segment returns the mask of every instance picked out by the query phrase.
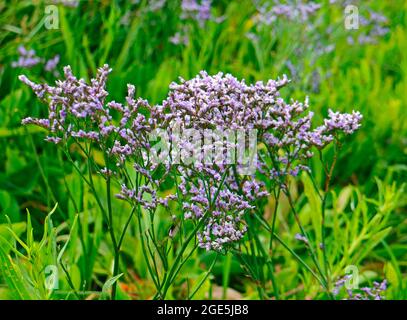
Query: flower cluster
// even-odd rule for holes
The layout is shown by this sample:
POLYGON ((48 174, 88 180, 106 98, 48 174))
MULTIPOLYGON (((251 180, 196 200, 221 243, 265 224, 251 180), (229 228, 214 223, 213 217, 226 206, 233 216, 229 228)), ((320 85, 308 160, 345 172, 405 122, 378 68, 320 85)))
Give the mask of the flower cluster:
POLYGON ((52 72, 56 77, 60 75, 59 74, 57 70, 57 67, 60 60, 60 56, 57 54, 52 58, 46 61, 44 68, 44 70, 48 72, 52 72))
POLYGON ((112 70, 105 66, 98 70, 98 74, 96 78, 92 80, 92 85, 87 85, 83 79, 78 80, 72 73, 72 69, 68 66, 64 68, 65 81, 57 81, 55 88, 46 84, 42 85, 36 84, 23 75, 18 78, 23 82, 31 87, 37 96, 47 102, 49 110, 47 119, 37 119, 27 118, 23 120, 23 124, 35 123, 33 124, 44 123, 50 134, 48 139, 56 143, 68 138, 84 138, 97 141, 106 131, 105 130, 96 131, 94 127, 94 123, 103 122, 103 119, 109 119, 108 111, 104 107, 104 101, 108 93, 105 88, 108 73, 112 70), (82 122, 74 121, 81 118, 82 122))
POLYGON ((176 45, 187 45, 189 42, 189 36, 188 36, 191 31, 191 25, 184 23, 187 21, 191 21, 196 22, 201 29, 204 28, 208 21, 213 21, 217 23, 221 22, 223 19, 223 17, 214 17, 211 12, 212 4, 212 0, 181 0, 181 14, 180 16, 182 24, 179 30, 168 40, 172 43, 176 45))
POLYGON ((303 164, 294 165, 296 160, 306 160, 312 156, 312 147, 322 148, 334 140, 334 134, 341 132, 349 135, 359 128, 362 116, 358 111, 351 114, 342 114, 329 110, 329 118, 324 120, 324 125, 312 129, 311 121, 313 116, 313 112, 303 115, 308 108, 308 99, 303 103, 294 101, 288 105, 280 96, 279 89, 287 84, 288 80, 285 76, 277 81, 269 80, 266 84, 260 81, 254 84, 248 85, 229 74, 225 75, 221 73, 211 76, 202 71, 198 76, 188 81, 181 79, 179 84, 173 82, 170 86, 171 91, 161 107, 164 109, 162 122, 176 126, 204 130, 210 128, 221 130, 255 129, 258 133, 258 141, 264 144, 274 157, 267 163, 259 160, 259 170, 267 170, 272 178, 286 174, 297 175, 300 170, 306 169, 303 164))
POLYGON ((145 185, 136 188, 123 184, 121 190, 117 197, 140 205, 146 210, 155 210, 158 205, 168 206, 168 200, 174 200, 173 195, 162 199, 157 196, 156 192, 165 176, 160 179, 153 179, 152 172, 156 169, 150 162, 145 159, 150 147, 149 140, 149 134, 155 125, 155 118, 148 119, 140 110, 155 112, 148 102, 140 98, 135 99, 135 89, 134 85, 128 85, 128 91, 125 104, 114 101, 106 102, 107 95, 106 84, 108 74, 112 71, 107 64, 98 70, 97 75, 88 84, 82 79, 77 79, 69 66, 64 68, 65 80, 56 82, 56 87, 34 83, 24 76, 20 76, 20 80, 32 88, 38 97, 48 104, 48 117, 40 119, 28 117, 23 120, 23 124, 34 124, 48 129, 49 134, 45 140, 57 144, 65 143, 71 139, 78 143, 83 142, 99 146, 105 153, 105 166, 98 171, 106 177, 116 176, 116 172, 125 168, 126 162, 132 161, 134 169, 145 180, 145 185))
MULTIPOLYGON (((322 148, 334 140, 334 136, 341 132, 349 135, 359 128, 361 119, 360 113, 342 114, 329 110, 329 116, 320 127, 313 128, 311 123, 313 112, 303 115, 308 108, 308 99, 303 103, 294 101, 288 104, 280 96, 279 89, 288 83, 288 79, 284 77, 276 81, 271 80, 266 83, 258 82, 247 86, 244 80, 240 81, 231 75, 221 73, 211 76, 202 71, 197 77, 187 81, 181 78, 179 83, 171 83, 168 96, 159 107, 160 113, 157 118, 161 117, 159 122, 165 127, 187 129, 194 129, 203 134, 195 139, 195 143, 204 138, 208 128, 222 132, 230 130, 257 130, 257 142, 264 144, 269 152, 265 154, 260 152, 261 157, 257 162, 258 170, 271 180, 280 183, 286 175, 296 176, 302 170, 309 170, 302 162, 312 157, 312 147, 322 148)), ((226 174, 225 182, 227 189, 250 203, 268 195, 264 185, 255 180, 252 176, 246 177, 239 177, 228 171, 227 166, 223 163, 216 161, 209 163, 199 163, 199 175, 187 175, 188 179, 197 181, 198 185, 203 185, 205 181, 219 182, 221 175, 226 174)), ((192 206, 199 214, 188 213, 188 217, 199 219, 202 215, 202 209, 198 206, 192 206)), ((193 149, 194 143, 187 141, 188 145, 193 149)), ((239 168, 239 158, 235 163, 239 168)), ((211 245, 205 242, 206 248, 211 245)))
POLYGON ((361 27, 362 33, 361 33, 354 37, 350 36, 347 39, 348 43, 352 45, 356 43, 360 45, 367 44, 373 44, 377 43, 378 39, 388 34, 390 30, 387 26, 388 22, 388 18, 381 14, 370 9, 368 17, 364 16, 359 16, 359 23, 361 27))
POLYGON ((360 128, 360 122, 362 118, 361 113, 353 111, 352 114, 343 114, 329 110, 329 118, 324 120, 324 125, 323 129, 329 131, 340 130, 347 134, 351 134, 355 131, 360 128))
MULTIPOLYGON (((343 300, 381 300, 385 299, 384 293, 387 289, 387 280, 385 279, 381 282, 373 281, 373 287, 365 287, 358 289, 346 289, 345 292, 347 297, 343 300)), ((351 275, 347 275, 335 281, 333 292, 334 296, 338 296, 342 288, 344 288, 347 281, 353 277, 351 275)))
POLYGON ((179 83, 172 83, 170 86, 170 92, 167 99, 163 102, 162 106, 166 112, 165 115, 165 121, 199 129, 211 128, 226 129, 248 129, 263 128, 267 126, 272 119, 270 114, 262 115, 263 111, 267 105, 271 105, 275 102, 278 95, 278 89, 286 84, 289 80, 285 77, 279 81, 269 80, 265 85, 262 81, 252 85, 246 85, 245 81, 240 81, 231 75, 221 73, 211 76, 202 70, 195 78, 187 81, 181 78, 179 83))
POLYGON ((206 177, 201 179, 196 177, 203 177, 190 169, 185 170, 181 169, 181 182, 179 186, 182 195, 184 218, 198 220, 205 219, 203 231, 199 231, 197 235, 200 247, 209 250, 221 250, 227 245, 241 239, 246 231, 246 227, 243 217, 246 210, 252 209, 252 206, 241 196, 225 187, 219 175, 210 180, 211 174, 207 174, 206 177))
POLYGON ((275 0, 273 4, 268 3, 263 5, 258 5, 258 16, 259 22, 266 25, 270 25, 280 17, 283 17, 291 21, 299 21, 304 22, 308 21, 310 17, 314 16, 321 7, 321 5, 311 1, 310 2, 296 1, 290 1, 286 3, 282 3, 279 1, 275 0))
POLYGON ((23 46, 22 45, 18 47, 18 49, 19 57, 17 61, 13 61, 11 65, 12 65, 13 68, 30 68, 41 63, 42 59, 37 56, 36 57, 36 52, 32 49, 28 50, 23 46))
POLYGON ((211 0, 201 0, 200 3, 196 0, 182 0, 181 7, 182 12, 181 19, 189 19, 196 20, 202 27, 206 22, 212 18, 211 11, 211 0))
MULTIPOLYGON (((149 120, 139 111, 143 108, 150 109, 148 102, 142 99, 135 99, 135 87, 128 84, 128 94, 126 98, 126 105, 113 101, 106 103, 107 92, 106 87, 107 76, 112 70, 106 65, 99 69, 95 78, 91 80, 91 85, 87 84, 83 79, 77 79, 69 66, 64 68, 65 80, 56 82, 56 86, 34 84, 26 76, 20 76, 20 80, 32 88, 37 96, 48 103, 48 117, 43 119, 35 119, 30 117, 23 120, 24 124, 33 124, 40 125, 49 130, 48 141, 56 143, 70 139, 77 141, 87 141, 96 142, 106 149, 110 165, 115 165, 119 168, 129 158, 134 158, 141 148, 148 148, 148 133, 154 120, 149 120), (120 118, 117 122, 112 118, 111 112, 118 114, 120 118)), ((106 168, 104 172, 111 172, 112 168, 106 168)))
POLYGON ((57 70, 57 66, 60 59, 60 55, 56 55, 52 58, 44 62, 44 59, 37 56, 35 50, 32 49, 28 50, 22 45, 18 47, 18 51, 19 57, 17 61, 13 61, 10 65, 14 68, 24 68, 28 69, 41 64, 44 63, 44 71, 52 73, 55 77, 59 76, 59 72, 57 70))
POLYGON ((312 157, 312 148, 322 148, 334 140, 340 132, 350 134, 359 128, 362 116, 357 112, 342 114, 331 111, 323 125, 313 128, 311 111, 305 114, 308 107, 308 99, 303 103, 295 101, 287 104, 280 96, 279 89, 289 82, 285 75, 282 79, 247 84, 228 74, 219 73, 211 77, 205 71, 188 81, 181 79, 179 83, 171 83, 169 95, 160 105, 150 106, 148 102, 140 98, 135 98, 135 87, 129 84, 125 104, 114 101, 107 102, 106 80, 111 69, 105 64, 88 84, 82 79, 77 79, 69 66, 64 68, 65 79, 56 82, 55 86, 34 83, 24 76, 20 76, 20 80, 32 88, 36 95, 48 104, 48 116, 44 118, 25 118, 23 124, 34 124, 48 129, 49 134, 46 140, 57 144, 71 140, 94 145, 105 152, 105 167, 98 171, 105 176, 121 179, 122 187, 118 197, 142 206, 147 210, 154 210, 160 205, 167 207, 169 201, 176 200, 174 195, 159 199, 157 191, 167 175, 173 170, 179 179, 177 196, 185 219, 190 219, 202 223, 203 227, 197 234, 200 247, 210 250, 219 250, 240 240, 246 231, 245 214, 253 210, 260 199, 267 197, 270 191, 264 182, 256 180, 256 172, 279 185, 284 184, 284 178, 288 175, 296 176, 302 170, 309 170, 302 161, 312 157), (210 162, 199 161, 193 164, 174 162, 172 156, 164 160, 165 172, 157 180, 155 173, 161 167, 152 161, 151 133, 156 129, 168 131, 171 143, 182 147, 187 154, 200 146, 198 142, 208 137, 207 132, 211 128, 210 141, 196 160, 203 160, 206 152, 220 145, 227 146, 210 162), (255 170, 249 174, 236 170, 245 166, 245 161, 237 157, 233 163, 221 160, 228 155, 230 148, 235 148, 239 145, 251 144, 255 154, 255 170), (230 130, 255 131, 254 142, 245 136, 239 141, 224 142, 219 134, 230 130), (192 140, 177 140, 174 134, 175 130, 195 130, 200 135, 192 140), (141 177, 135 184, 128 180, 128 175, 119 174, 126 169, 128 163, 132 164, 137 174, 141 177), (257 151, 257 145, 265 146, 257 151))

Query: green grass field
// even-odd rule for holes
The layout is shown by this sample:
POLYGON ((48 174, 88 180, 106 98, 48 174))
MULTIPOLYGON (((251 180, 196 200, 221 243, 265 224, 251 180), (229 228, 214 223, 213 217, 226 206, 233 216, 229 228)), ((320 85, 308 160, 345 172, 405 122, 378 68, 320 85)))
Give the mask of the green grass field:
MULTIPOLYGON (((264 15, 256 1, 212 1, 211 18, 203 23, 194 18, 182 16, 181 1, 82 0, 75 6, 32 0, 0 0, 0 299, 344 299, 349 297, 345 290, 332 294, 336 282, 350 272, 358 276, 359 288, 373 287, 375 282, 388 281, 384 299, 407 299, 407 94, 407 2, 402 0, 386 1, 347 1, 357 6, 360 20, 359 29, 345 29, 344 1, 320 1, 321 7, 305 18, 280 15, 273 21, 263 21, 264 15), (52 84, 63 76, 63 66, 70 65, 75 76, 89 81, 105 63, 113 69, 107 84, 108 100, 125 101, 128 82, 136 86, 136 96, 146 98, 151 105, 160 104, 167 96, 170 83, 178 78, 191 79, 203 69, 212 75, 221 71, 251 83, 276 79, 286 73, 292 82, 281 91, 285 98, 303 101, 307 95, 317 123, 321 122, 330 108, 343 112, 359 111, 363 116, 361 129, 345 139, 334 169, 327 198, 323 201, 318 195, 326 180, 320 158, 314 157, 310 164, 313 176, 304 173, 290 180, 289 184, 297 216, 293 215, 288 199, 282 195, 271 197, 260 206, 261 221, 275 224, 275 233, 280 240, 269 247, 270 234, 256 219, 250 222, 257 235, 244 237, 241 245, 219 253, 192 248, 188 257, 179 253, 183 246, 182 234, 171 242, 167 231, 172 227, 170 216, 159 211, 150 226, 157 234, 157 243, 147 243, 147 254, 143 232, 149 232, 149 216, 143 213, 128 220, 131 204, 107 196, 104 178, 90 168, 91 162, 80 148, 70 145, 71 164, 62 149, 44 141, 46 131, 36 126, 21 126, 22 118, 45 116, 46 108, 18 78, 22 73, 35 82, 52 84), (19 59, 19 46, 34 50, 41 61, 30 67, 12 64, 19 59), (110 228, 119 236, 125 225, 127 229, 118 253, 109 235, 110 228), (294 236, 300 232, 296 216, 310 237, 312 249, 294 236), (106 226, 98 202, 110 207, 115 221, 106 226), (61 58, 55 70, 47 71, 44 65, 57 54, 61 58), (173 37, 177 34, 187 41, 176 44, 173 37), (92 188, 83 180, 82 173, 92 180, 92 188), (373 12, 388 18, 375 20, 373 12), (117 257, 120 262, 119 270, 114 270, 117 257), (382 34, 374 28, 389 28, 382 34)), ((104 165, 103 155, 96 149, 92 155, 93 164, 104 165)), ((335 151, 332 146, 323 150, 322 158, 332 161, 335 151)), ((160 194, 174 193, 174 179, 160 194)), ((111 194, 119 192, 120 183, 111 183, 111 194)), ((173 206, 171 214, 179 215, 173 206)))

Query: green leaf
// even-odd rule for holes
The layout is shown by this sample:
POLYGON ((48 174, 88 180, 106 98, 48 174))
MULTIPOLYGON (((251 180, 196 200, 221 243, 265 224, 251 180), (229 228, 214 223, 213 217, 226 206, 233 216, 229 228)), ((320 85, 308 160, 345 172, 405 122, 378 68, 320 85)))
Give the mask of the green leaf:
POLYGON ((390 282, 389 283, 396 287, 397 286, 399 285, 399 279, 396 270, 393 265, 393 264, 389 262, 390 263, 386 263, 384 268, 385 274, 386 279, 390 282))
POLYGON ((102 288, 102 293, 100 297, 100 300, 108 300, 109 298, 109 291, 113 284, 124 274, 122 273, 112 277, 106 281, 102 288))
POLYGON ((0 270, 2 270, 2 274, 3 278, 15 299, 28 300, 36 298, 31 294, 30 290, 26 286, 27 282, 23 281, 24 277, 17 265, 13 262, 10 256, 6 254, 6 252, 0 244, 0 270))
POLYGON ((64 245, 60 251, 57 258, 57 263, 59 263, 69 243, 71 239, 72 234, 75 229, 76 224, 78 216, 79 215, 76 215, 73 222, 72 226, 69 233, 68 238, 64 245))

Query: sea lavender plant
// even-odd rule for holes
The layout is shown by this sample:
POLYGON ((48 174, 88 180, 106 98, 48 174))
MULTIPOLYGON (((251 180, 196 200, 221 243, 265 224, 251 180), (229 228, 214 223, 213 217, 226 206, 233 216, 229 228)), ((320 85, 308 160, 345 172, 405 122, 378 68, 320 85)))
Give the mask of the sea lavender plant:
MULTIPOLYGON (((211 187, 224 176, 223 188, 234 193, 234 199, 241 199, 247 201, 245 211, 248 215, 235 214, 235 221, 247 224, 243 229, 235 228, 239 233, 239 237, 227 238, 237 243, 241 234, 253 225, 251 213, 261 220, 263 219, 258 202, 267 195, 273 195, 277 201, 281 191, 288 197, 301 231, 300 239, 306 239, 320 273, 324 273, 318 263, 315 251, 298 218, 288 186, 289 178, 298 176, 301 171, 310 172, 310 167, 306 165, 316 150, 319 154, 323 148, 332 143, 339 145, 340 135, 350 135, 359 128, 362 117, 360 113, 355 111, 350 114, 343 114, 329 110, 328 116, 320 126, 313 127, 311 122, 313 117, 313 112, 306 113, 308 107, 308 99, 303 103, 295 101, 287 103, 280 96, 279 90, 290 82, 285 76, 281 79, 247 85, 244 80, 240 81, 229 74, 225 75, 221 73, 211 76, 202 71, 197 77, 187 81, 181 79, 179 83, 172 83, 168 97, 159 108, 163 109, 161 122, 167 126, 175 126, 183 128, 192 128, 204 135, 208 128, 224 132, 229 129, 236 130, 255 130, 258 144, 265 147, 259 149, 255 174, 239 174, 238 170, 242 165, 238 159, 229 167, 221 163, 200 164, 199 170, 187 175, 188 181, 195 181, 197 189, 204 189, 205 182, 211 187), (262 182, 255 178, 260 175, 262 182)), ((209 249, 221 249, 220 242, 213 241, 212 216, 223 216, 215 209, 210 214, 200 237, 200 246, 209 249)), ((188 217, 201 221, 203 217, 201 206, 186 206, 188 210, 192 207, 198 214, 188 213, 188 217)), ((275 213, 274 213, 272 226, 268 226, 272 238, 274 237, 275 213)), ((327 172, 327 187, 332 175, 332 166, 327 172)), ((325 274, 324 287, 329 288, 328 280, 325 274)), ((250 237, 257 237, 254 230, 250 237)), ((326 244, 322 243, 320 247, 324 248, 326 244)), ((216 225, 215 236, 218 229, 216 225)))
MULTIPOLYGON (((157 297, 164 298, 185 260, 184 254, 192 240, 198 240, 192 250, 199 247, 220 252, 231 251, 237 253, 249 271, 251 266, 239 255, 244 252, 255 256, 258 250, 265 259, 267 254, 259 242, 256 220, 271 233, 270 247, 275 236, 274 230, 276 211, 271 227, 261 213, 261 200, 271 195, 277 200, 281 191, 287 196, 301 231, 297 238, 307 243, 318 269, 325 280, 322 284, 326 287, 328 281, 317 262, 310 239, 299 222, 288 186, 289 178, 297 176, 300 171, 311 171, 306 163, 313 155, 313 148, 319 152, 330 143, 338 143, 341 134, 351 134, 359 128, 362 116, 357 112, 346 114, 330 111, 322 126, 312 127, 312 112, 305 113, 308 107, 308 99, 303 103, 295 101, 287 103, 281 98, 279 90, 290 82, 285 75, 282 79, 254 83, 249 85, 231 75, 220 73, 212 76, 203 71, 191 80, 171 84, 168 96, 160 105, 152 106, 145 100, 135 97, 135 86, 129 85, 125 105, 114 101, 107 102, 106 82, 111 69, 106 65, 99 69, 95 78, 88 84, 82 79, 77 79, 69 66, 64 68, 65 80, 57 81, 55 86, 34 83, 25 76, 20 76, 20 80, 30 87, 38 97, 48 105, 48 114, 46 118, 25 118, 22 123, 38 125, 48 130, 47 141, 62 146, 66 155, 92 190, 107 224, 115 253, 113 276, 119 273, 119 253, 123 238, 134 212, 137 214, 144 256, 157 289, 157 297), (160 207, 166 209, 172 222, 179 221, 179 236, 173 227, 168 234, 169 239, 183 238, 190 228, 187 222, 192 222, 193 228, 182 242, 171 267, 160 276, 157 266, 157 250, 161 265, 168 265, 165 246, 160 245, 154 230, 154 218, 160 207), (157 129, 168 131, 169 143, 187 153, 200 146, 199 141, 206 140, 209 128, 212 133, 209 143, 199 152, 195 163, 176 162, 172 152, 160 163, 153 162, 153 145, 150 135, 157 129), (220 133, 228 130, 255 131, 256 145, 264 146, 256 152, 254 171, 241 171, 247 164, 238 156, 228 160, 229 149, 239 147, 239 142, 234 140, 225 144, 220 133), (111 202, 111 181, 121 184, 121 190, 116 196, 131 203, 132 210, 119 238, 112 229, 114 217, 111 202), (72 159, 68 145, 76 143, 88 160, 89 179, 85 177, 72 159), (107 207, 103 205, 93 185, 92 176, 94 172, 101 174, 106 182, 107 207), (176 182, 176 193, 163 197, 157 195, 163 181, 169 177, 176 182), (181 139, 174 134, 175 129, 183 131, 194 129, 200 136, 194 141, 181 139), (219 143, 225 147, 213 160, 205 163, 205 152, 216 147, 219 143), (93 160, 92 153, 95 148, 103 152, 105 163, 103 169, 93 160), (148 213, 150 231, 146 234, 142 234, 143 212, 148 213), (241 241, 247 232, 252 248, 246 248, 241 241), (172 202, 180 214, 176 216, 168 210, 172 202), (136 171, 129 174, 129 165, 136 171)), ((264 288, 259 283, 259 295, 264 296, 264 288)), ((272 274, 272 259, 266 264, 272 274)), ((245 138, 240 143, 245 146, 249 141, 245 138)), ((333 173, 331 168, 327 173, 329 179, 333 173)), ((260 276, 252 273, 253 279, 260 276)), ((112 298, 116 297, 113 287, 112 298)))
MULTIPOLYGON (((248 85, 232 76, 220 74, 211 76, 202 71, 198 76, 188 81, 181 79, 179 84, 175 83, 171 84, 168 97, 159 108, 163 110, 160 122, 165 127, 193 128, 201 134, 199 139, 203 139, 207 129, 211 128, 223 132, 228 129, 237 130, 255 129, 257 133, 257 141, 265 145, 267 152, 259 152, 259 159, 257 163, 258 170, 269 181, 269 185, 287 188, 286 176, 297 176, 301 170, 310 170, 305 164, 309 158, 313 156, 312 147, 320 150, 333 141, 340 133, 351 134, 360 127, 361 113, 344 114, 336 113, 330 110, 328 118, 324 120, 324 124, 313 129, 311 125, 312 113, 301 117, 308 107, 308 99, 305 103, 293 102, 289 105, 280 97, 279 89, 288 83, 288 79, 284 77, 278 81, 271 80, 266 83, 258 82, 253 85, 248 85)), ((206 178, 212 187, 226 173, 225 188, 239 194, 248 201, 255 201, 269 194, 274 189, 264 190, 264 182, 256 182, 251 175, 240 177, 223 164, 219 165, 215 163, 205 164, 200 163, 199 175, 195 175, 201 190, 205 181, 201 177, 206 178)), ((200 211, 199 215, 188 214, 188 217, 194 217, 200 219, 203 215, 199 207, 192 207, 200 211)), ((211 249, 211 245, 205 244, 202 237, 201 246, 211 249)), ((236 167, 243 165, 236 159, 236 167)), ((190 173, 187 178, 192 179, 190 173)))
MULTIPOLYGON (((139 109, 154 110, 145 99, 135 99, 135 87, 128 84, 128 93, 125 106, 115 101, 107 102, 105 100, 108 94, 106 87, 107 76, 112 70, 106 65, 99 69, 96 76, 89 85, 82 79, 77 79, 69 66, 64 68, 65 81, 56 81, 56 87, 34 84, 25 76, 20 76, 20 80, 32 88, 38 97, 48 103, 49 110, 47 118, 39 119, 28 117, 23 120, 23 124, 35 124, 50 130, 46 140, 56 144, 66 145, 72 141, 79 144, 80 148, 84 151, 86 155, 91 156, 91 149, 97 145, 105 152, 105 166, 97 171, 107 178, 122 173, 128 161, 134 161, 133 166, 136 171, 151 183, 159 184, 160 179, 153 179, 146 167, 146 163, 142 161, 146 156, 150 147, 148 138, 149 133, 156 124, 154 118, 147 119, 139 109), (116 121, 112 116, 114 112, 120 116, 116 121), (87 150, 81 145, 83 141, 86 145, 87 150)), ((149 204, 142 200, 144 193, 151 193, 155 192, 147 187, 137 193, 123 185, 122 190, 117 196, 122 199, 131 200, 146 207, 155 207, 158 202, 149 204)), ((150 170, 157 169, 151 165, 150 170)), ((161 202, 164 200, 156 199, 161 202)))
POLYGON ((220 175, 216 178, 212 175, 211 168, 202 166, 203 174, 202 176, 190 169, 188 173, 182 171, 181 182, 179 186, 183 197, 183 204, 184 218, 197 220, 206 219, 202 230, 197 231, 199 247, 209 250, 221 251, 229 245, 242 239, 247 229, 244 219, 244 215, 245 211, 251 209, 250 203, 241 196, 223 186, 220 175))

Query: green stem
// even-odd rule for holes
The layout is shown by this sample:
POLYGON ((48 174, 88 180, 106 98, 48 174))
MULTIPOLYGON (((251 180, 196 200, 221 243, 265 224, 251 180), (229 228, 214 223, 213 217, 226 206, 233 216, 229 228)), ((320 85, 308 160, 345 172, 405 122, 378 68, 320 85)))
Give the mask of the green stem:
MULTIPOLYGON (((324 287, 324 283, 323 282, 310 266, 299 256, 275 233, 274 234, 274 238, 287 250, 288 250, 290 254, 297 259, 300 263, 302 265, 310 272, 319 283, 324 287)), ((257 215, 254 216, 260 221, 267 231, 271 232, 271 228, 266 221, 257 215)))
POLYGON ((223 287, 223 291, 222 298, 223 300, 227 299, 227 291, 229 283, 230 271, 232 259, 232 255, 231 254, 227 254, 225 258, 226 262, 225 260, 223 271, 223 282, 222 280, 223 287))
MULTIPOLYGON (((275 206, 273 212, 272 224, 271 228, 270 239, 270 244, 269 246, 270 252, 271 268, 273 268, 274 264, 274 250, 273 243, 275 231, 276 221, 278 219, 276 219, 278 211, 279 200, 281 188, 279 186, 277 193, 274 193, 275 201, 275 206)), ((277 284, 274 276, 274 272, 271 270, 270 273, 273 285, 274 292, 276 299, 279 299, 279 296, 277 284)))
POLYGON ((219 253, 216 253, 216 255, 214 259, 209 268, 204 277, 200 282, 194 291, 189 295, 188 299, 191 300, 199 289, 201 288, 203 284, 206 280, 210 274, 218 258, 219 253))
MULTIPOLYGON (((274 275, 273 260, 269 261, 267 260, 267 256, 268 256, 263 248, 256 232, 255 231, 254 235, 256 242, 260 248, 263 257, 266 261, 269 270, 274 293, 277 299, 279 298, 279 297, 276 280, 274 275)), ((246 200, 246 198, 242 190, 239 176, 235 164, 233 167, 232 165, 233 172, 236 182, 238 186, 239 194, 245 198, 246 200)), ((251 234, 250 229, 255 230, 255 228, 250 228, 248 233, 250 238, 251 238, 251 234)), ((253 268, 247 268, 250 272, 253 268)), ((253 273, 252 276, 254 278, 258 278, 257 276, 255 277, 253 273)), ((273 220, 273 225, 275 224, 275 220, 273 220)), ((270 241, 271 243, 272 241, 272 235, 270 241)), ((258 214, 262 214, 259 211, 258 214)), ((250 244, 252 244, 252 241, 250 241, 250 244)), ((255 265, 257 266, 257 262, 255 265)), ((259 294, 260 296, 260 292, 259 290, 259 294)), ((249 219, 250 221, 250 216, 249 219)))
MULTIPOLYGON (((151 267, 150 262, 148 258, 147 252, 144 241, 144 238, 142 230, 142 223, 141 218, 142 212, 141 214, 140 204, 137 204, 137 213, 138 225, 140 241, 141 241, 142 251, 147 268, 148 271, 153 281, 155 286, 157 289, 159 295, 161 296, 161 286, 158 279, 159 275, 154 273, 151 267)), ((152 259, 154 259, 154 256, 152 256, 152 259)))
MULTIPOLYGON (((113 277, 115 277, 119 272, 120 254, 119 249, 114 232, 113 219, 112 205, 111 198, 111 181, 110 176, 107 176, 106 183, 106 194, 107 198, 108 216, 108 228, 110 236, 114 250, 114 258, 113 273, 113 277)), ((115 281, 112 286, 112 290, 111 295, 112 300, 115 300, 117 288, 117 281, 115 281)))
POLYGON ((135 207, 133 207, 127 220, 123 229, 117 245, 119 250, 120 251, 123 240, 127 230, 135 211, 135 207))
POLYGON ((328 284, 328 278, 327 274, 324 273, 318 261, 318 259, 315 251, 311 243, 310 244, 310 239, 302 225, 299 219, 299 216, 297 211, 292 200, 291 194, 287 189, 285 193, 286 194, 291 208, 298 226, 299 226, 301 233, 305 236, 309 243, 308 244, 308 248, 310 249, 311 257, 317 269, 323 280, 324 285, 323 286, 329 296, 332 297, 332 295, 330 292, 328 284))

